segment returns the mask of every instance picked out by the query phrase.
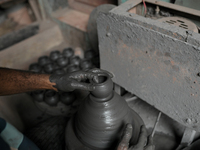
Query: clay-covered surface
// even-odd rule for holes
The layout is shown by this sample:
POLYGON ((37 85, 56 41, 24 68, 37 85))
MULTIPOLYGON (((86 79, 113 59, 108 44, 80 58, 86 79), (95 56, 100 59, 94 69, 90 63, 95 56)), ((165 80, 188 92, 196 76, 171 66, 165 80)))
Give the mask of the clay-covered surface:
POLYGON ((99 37, 101 62, 101 68, 108 70, 114 74, 113 80, 127 90, 135 94, 139 97, 163 112, 180 123, 189 127, 199 130, 200 114, 199 108, 200 106, 199 100, 200 78, 198 75, 199 71, 200 47, 200 35, 183 29, 139 16, 135 14, 131 14, 127 12, 132 6, 133 1, 128 1, 128 2, 114 9, 108 14, 101 14, 97 20, 99 37))

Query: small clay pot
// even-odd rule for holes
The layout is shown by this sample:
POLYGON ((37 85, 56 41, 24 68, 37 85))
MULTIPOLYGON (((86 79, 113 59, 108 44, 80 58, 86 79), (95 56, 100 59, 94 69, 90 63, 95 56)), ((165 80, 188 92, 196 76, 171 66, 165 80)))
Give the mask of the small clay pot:
POLYGON ((53 50, 50 54, 50 58, 52 61, 56 61, 58 58, 62 57, 62 53, 61 55, 60 51, 56 50, 54 52, 53 50))
POLYGON ((75 56, 74 55, 74 50, 71 48, 66 48, 63 50, 63 54, 62 52, 63 56, 64 56, 68 58, 75 56))
POLYGON ((84 55, 85 59, 93 59, 91 58, 95 57, 95 53, 94 50, 88 50, 86 51, 85 51, 84 55))
POLYGON ((31 94, 35 101, 40 102, 42 102, 44 100, 44 96, 45 90, 38 90, 31 93, 31 94))
POLYGON ((43 57, 39 57, 38 61, 39 65, 43 67, 45 65, 51 63, 51 60, 47 57, 49 56, 41 56, 43 57))
POLYGON ((53 72, 55 68, 55 64, 53 63, 49 63, 51 64, 46 64, 44 67, 44 71, 45 73, 49 73, 49 74, 53 72))
POLYGON ((29 67, 29 70, 33 72, 40 73, 38 72, 42 72, 42 67, 37 63, 33 63, 35 64, 31 64, 29 67))
POLYGON ((75 65, 70 65, 69 67, 68 65, 67 71, 68 73, 75 72, 80 70, 79 66, 75 65))
POLYGON ((54 70, 53 73, 53 74, 60 75, 65 74, 65 71, 62 69, 56 69, 58 70, 54 70))
POLYGON ((80 68, 83 70, 87 70, 92 68, 93 66, 92 62, 89 60, 83 60, 82 62, 81 60, 80 68))
POLYGON ((54 70, 62 69, 61 68, 61 67, 55 63, 53 64, 54 66, 54 70))
POLYGON ((91 83, 95 86, 95 90, 94 90, 90 93, 96 98, 98 98, 102 100, 102 101, 105 100, 109 99, 112 95, 113 87, 113 83, 109 75, 105 73, 100 73, 102 74, 98 74, 99 83, 96 83, 92 80, 90 80, 90 84, 91 83))
POLYGON ((56 62, 58 66, 60 66, 62 68, 67 66, 68 64, 68 58, 66 57, 62 57, 58 58, 56 62))
POLYGON ((59 100, 59 96, 57 92, 53 90, 50 90, 46 91, 45 95, 44 100, 48 105, 52 106, 56 106, 58 104, 59 100))
POLYGON ((70 105, 75 101, 76 97, 74 93, 75 92, 63 92, 62 94, 61 92, 60 98, 61 102, 67 105, 70 105))
POLYGON ((70 64, 74 65, 78 65, 79 67, 81 60, 79 56, 75 56, 75 57, 70 58, 70 64))

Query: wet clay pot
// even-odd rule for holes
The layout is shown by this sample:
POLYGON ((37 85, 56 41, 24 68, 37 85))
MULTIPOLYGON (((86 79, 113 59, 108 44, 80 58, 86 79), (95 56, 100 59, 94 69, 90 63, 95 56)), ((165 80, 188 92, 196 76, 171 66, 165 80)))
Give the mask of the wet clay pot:
POLYGON ((93 66, 92 62, 89 60, 85 60, 81 61, 81 62, 80 66, 82 70, 87 70, 92 68, 93 66))
POLYGON ((119 142, 122 136, 124 130, 127 123, 131 123, 133 127, 133 135, 130 141, 130 145, 134 145, 137 143, 139 135, 141 125, 145 124, 135 111, 129 108, 126 102, 123 98, 113 91, 113 83, 109 75, 105 74, 99 74, 99 82, 98 84, 91 81, 95 86, 95 90, 91 92, 91 94, 86 98, 76 114, 69 122, 66 131, 66 143, 68 150, 75 149, 83 149, 85 148, 89 150, 107 150, 115 149, 119 142), (74 142, 76 144, 69 144, 74 142))
POLYGON ((51 61, 48 56, 41 56, 43 57, 39 57, 38 61, 39 65, 43 67, 45 65, 51 63, 51 61))
POLYGON ((55 67, 57 66, 53 63, 49 63, 51 64, 46 64, 44 67, 44 72, 46 73, 50 73, 48 74, 53 73, 53 71, 59 69, 55 67))
POLYGON ((85 59, 93 59, 91 58, 95 57, 95 53, 94 50, 88 50, 86 51, 85 51, 84 55, 85 59))
POLYGON ((35 64, 31 64, 29 67, 29 70, 33 72, 38 73, 42 72, 42 67, 37 63, 33 63, 35 64))
POLYGON ((56 61, 58 58, 62 57, 62 53, 61 55, 60 51, 56 50, 54 52, 53 50, 50 54, 50 58, 52 61, 56 61))
POLYGON ((66 57, 61 57, 59 58, 58 58, 56 62, 58 63, 56 64, 62 68, 67 66, 68 64, 68 58, 66 57))
POLYGON ((56 69, 58 70, 54 70, 53 73, 53 74, 60 75, 65 74, 65 71, 62 69, 56 69))
POLYGON ((68 65, 67 72, 71 73, 72 72, 79 71, 80 70, 79 66, 75 65, 70 65, 69 67, 68 65))
POLYGON ((39 91, 35 91, 31 93, 32 96, 34 100, 39 102, 43 102, 44 98, 44 96, 45 90, 37 90, 39 91))
POLYGON ((53 90, 48 90, 48 92, 47 90, 45 94, 44 101, 50 106, 57 106, 57 105, 59 101, 59 96, 57 92, 53 90))
POLYGON ((75 56, 75 57, 70 58, 70 64, 74 65, 78 65, 79 67, 81 60, 79 56, 75 56))
POLYGON ((75 56, 74 55, 74 50, 71 48, 66 48, 67 49, 64 49, 62 54, 64 54, 62 55, 68 58, 75 56))
POLYGON ((61 102, 62 102, 67 105, 70 105, 75 101, 76 97, 74 93, 75 92, 64 92, 60 94, 60 98, 61 102))

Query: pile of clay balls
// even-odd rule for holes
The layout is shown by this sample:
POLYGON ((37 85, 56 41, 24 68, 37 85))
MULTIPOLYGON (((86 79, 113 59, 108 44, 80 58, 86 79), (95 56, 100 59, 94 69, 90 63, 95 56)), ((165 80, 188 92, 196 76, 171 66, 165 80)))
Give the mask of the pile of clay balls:
MULTIPOLYGON (((71 48, 66 48, 61 52, 57 50, 52 51, 49 56, 43 56, 39 57, 38 62, 34 63, 29 66, 29 70, 33 72, 39 73, 56 74, 61 75, 59 74, 64 74, 68 72, 73 72, 81 70, 88 70, 97 67, 93 62, 94 58, 99 59, 96 57, 98 57, 93 50, 91 50, 85 51, 84 55, 84 59, 82 59, 78 56, 74 55, 74 50, 71 48)), ((66 105, 70 105, 75 101, 76 97, 74 93, 75 92, 57 92, 53 90, 41 90, 37 91, 34 91, 30 93, 34 100, 38 102, 44 102, 50 106, 57 106, 58 102, 62 101, 61 102, 66 105)))

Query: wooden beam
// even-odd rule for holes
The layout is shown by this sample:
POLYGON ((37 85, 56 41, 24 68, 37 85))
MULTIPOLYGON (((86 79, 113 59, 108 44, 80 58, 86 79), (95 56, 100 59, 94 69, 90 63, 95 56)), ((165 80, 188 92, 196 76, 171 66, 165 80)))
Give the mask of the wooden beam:
POLYGON ((29 0, 29 3, 32 9, 37 21, 41 21, 42 20, 41 15, 39 8, 39 6, 37 2, 37 0, 29 0))

